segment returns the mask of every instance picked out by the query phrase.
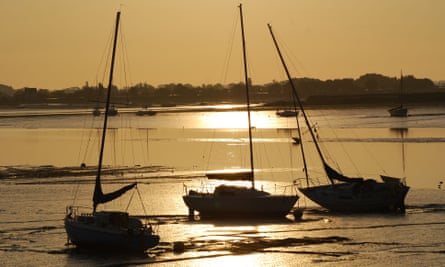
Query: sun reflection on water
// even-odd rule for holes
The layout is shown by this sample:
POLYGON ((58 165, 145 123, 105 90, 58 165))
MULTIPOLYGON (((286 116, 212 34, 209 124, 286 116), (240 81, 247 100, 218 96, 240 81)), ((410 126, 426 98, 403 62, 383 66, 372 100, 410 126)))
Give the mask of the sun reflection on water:
POLYGON ((227 266, 241 266, 245 267, 252 266, 264 266, 264 259, 261 254, 253 254, 251 255, 238 255, 224 256, 212 258, 210 259, 200 260, 199 263, 195 263, 192 265, 197 266, 212 266, 217 267, 222 266, 226 267, 227 266))
MULTIPOLYGON (((241 128, 248 128, 248 120, 246 111, 228 111, 224 112, 219 112, 207 113, 199 118, 199 127, 206 128, 222 129, 227 128, 234 128, 232 129, 241 128)), ((253 128, 267 128, 271 126, 271 119, 267 113, 251 112, 251 124, 253 128)))
MULTIPOLYGON (((219 222, 211 228, 207 229, 203 232, 198 232, 192 242, 196 247, 192 246, 196 252, 192 253, 194 257, 200 257, 191 261, 182 262, 181 266, 190 266, 189 264, 196 266, 264 266, 264 257, 256 252, 255 244, 265 238, 264 233, 260 232, 257 225, 252 225, 242 221, 230 221, 223 223, 219 222), (210 254, 203 256, 202 251, 206 251, 210 254)), ((266 231, 270 230, 266 225, 265 228, 260 231, 266 231)))

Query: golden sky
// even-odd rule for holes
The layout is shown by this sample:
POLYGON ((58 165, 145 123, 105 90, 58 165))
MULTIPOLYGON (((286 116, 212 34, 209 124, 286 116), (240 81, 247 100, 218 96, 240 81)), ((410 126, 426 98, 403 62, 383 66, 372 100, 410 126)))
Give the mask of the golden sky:
MULTIPOLYGON (((189 83, 194 85, 236 82, 243 80, 242 76, 238 5, 241 1, 227 0, 57 0, 0 0, 0 83, 16 88, 29 87, 57 89, 83 85, 87 82, 95 84, 102 81, 103 61, 113 28, 116 11, 122 10, 122 30, 127 61, 125 86, 143 82, 154 85, 170 83, 189 83), (233 39, 233 46, 230 59, 237 64, 226 63, 233 39)), ((285 79, 266 25, 270 22, 284 50, 293 76, 324 79, 347 78, 357 78, 364 73, 378 73, 389 76, 397 76, 401 73, 445 81, 445 0, 244 0, 243 6, 250 77, 256 85, 285 79)))

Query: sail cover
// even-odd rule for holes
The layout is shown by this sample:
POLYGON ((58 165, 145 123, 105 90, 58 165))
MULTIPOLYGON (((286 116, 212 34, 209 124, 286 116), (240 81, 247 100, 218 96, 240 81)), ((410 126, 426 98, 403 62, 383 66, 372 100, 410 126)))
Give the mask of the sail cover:
POLYGON ((325 170, 332 183, 334 179, 335 180, 350 183, 359 182, 361 182, 365 179, 361 178, 352 178, 345 176, 342 174, 338 172, 327 164, 328 163, 323 163, 325 170))
POLYGON ((96 181, 93 199, 94 209, 95 212, 97 205, 102 203, 106 203, 115 199, 119 197, 129 190, 135 187, 137 183, 133 183, 129 185, 123 187, 113 192, 108 193, 104 194, 101 187, 100 178, 97 178, 96 181))
POLYGON ((207 178, 212 179, 220 180, 239 181, 252 181, 253 177, 252 172, 250 171, 217 171, 215 172, 210 172, 206 173, 207 178))

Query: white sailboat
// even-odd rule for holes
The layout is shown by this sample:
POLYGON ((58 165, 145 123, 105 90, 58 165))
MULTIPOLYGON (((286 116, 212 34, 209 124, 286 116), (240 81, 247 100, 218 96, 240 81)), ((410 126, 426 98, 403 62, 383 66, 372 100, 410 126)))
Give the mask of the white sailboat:
POLYGON ((253 150, 250 111, 249 80, 247 71, 246 50, 243 20, 242 5, 239 5, 240 16, 241 20, 241 29, 243 48, 244 71, 248 121, 249 144, 250 160, 250 171, 245 172, 224 174, 218 173, 208 176, 211 178, 229 180, 231 179, 251 181, 251 187, 247 187, 228 185, 223 185, 217 186, 213 192, 205 192, 190 190, 183 197, 184 202, 189 209, 189 214, 193 215, 195 211, 199 212, 200 218, 278 218, 286 216, 294 206, 299 197, 296 195, 275 195, 255 188, 254 167, 253 150))
POLYGON ((317 139, 314 133, 312 125, 309 120, 298 94, 276 40, 270 24, 268 24, 269 30, 292 89, 294 96, 302 114, 317 152, 323 165, 323 168, 331 184, 326 185, 310 186, 304 147, 303 143, 300 144, 307 184, 307 187, 299 187, 300 192, 313 201, 323 207, 331 211, 346 212, 375 212, 394 211, 405 212, 404 200, 409 189, 404 183, 402 179, 388 176, 382 177, 383 182, 379 182, 373 179, 367 179, 360 177, 355 178, 347 177, 330 166, 326 160, 322 152, 317 139))
POLYGON ((107 126, 110 106, 110 95, 113 77, 114 62, 117 43, 117 39, 120 16, 120 11, 116 16, 116 23, 110 73, 105 110, 100 152, 97 173, 94 190, 92 212, 86 213, 81 213, 79 207, 72 206, 68 206, 66 215, 64 221, 65 228, 69 241, 80 247, 98 250, 112 250, 132 252, 142 252, 159 244, 159 237, 153 230, 151 226, 144 223, 139 219, 131 216, 126 212, 118 211, 97 211, 97 206, 111 201, 118 198, 126 192, 136 186, 136 183, 130 184, 110 193, 104 193, 102 189, 101 179, 102 163, 107 126))

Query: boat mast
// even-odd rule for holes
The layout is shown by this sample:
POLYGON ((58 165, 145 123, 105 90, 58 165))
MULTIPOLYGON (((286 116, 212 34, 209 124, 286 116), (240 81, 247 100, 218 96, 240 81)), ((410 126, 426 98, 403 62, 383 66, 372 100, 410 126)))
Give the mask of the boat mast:
MULTIPOLYGON (((288 79, 290 84, 293 91, 293 94, 298 104, 303 115, 304 119, 309 131, 315 145, 317 151, 324 165, 326 162, 320 148, 314 133, 311 125, 304 109, 294 84, 289 71, 283 57, 273 32, 272 30, 272 26, 269 24, 267 24, 275 46, 276 48, 282 64, 285 70, 288 79)), ((307 172, 307 169, 305 165, 305 172, 307 172)))
MULTIPOLYGON (((297 127, 298 137, 300 141, 299 144, 303 162, 304 170, 306 180, 306 184, 309 188, 309 175, 307 167, 307 163, 304 149, 304 145, 302 137, 301 129, 298 117, 298 113, 296 113, 296 119, 297 127)), ((295 110, 296 112, 296 100, 294 95, 293 98, 293 102, 295 110)))
POLYGON ((406 177, 406 169, 405 154, 405 150, 404 133, 404 129, 401 129, 401 134, 402 150, 402 163, 403 175, 403 179, 407 178, 406 177))
POLYGON ((403 90, 403 73, 401 69, 400 84, 400 97, 399 95, 400 100, 399 98, 400 103, 400 107, 403 107, 403 101, 404 103, 403 99, 404 101, 403 97, 404 99, 403 95, 404 97, 403 90))
MULTIPOLYGON (((113 77, 114 66, 115 60, 115 56, 117 44, 118 35, 118 31, 120 18, 120 12, 117 12, 113 46, 109 78, 107 93, 106 106, 105 104, 104 122, 103 127, 101 144, 99 157, 97 174, 96 179, 95 192, 95 196, 97 190, 100 190, 100 193, 102 193, 101 185, 100 181, 102 165, 104 151, 104 147, 106 135, 108 120, 108 114, 110 103, 110 99, 113 77)), ((94 211, 96 207, 94 204, 94 211)))
POLYGON ((242 40, 243 54, 244 70, 245 82, 246 96, 247 106, 248 122, 249 144, 250 158, 251 174, 251 178, 252 188, 255 188, 254 175, 254 171, 253 148, 252 136, 251 117, 250 103, 249 86, 249 82, 247 65, 246 46, 244 29, 244 25, 242 8, 242 4, 239 5, 240 15, 241 28, 242 40))

